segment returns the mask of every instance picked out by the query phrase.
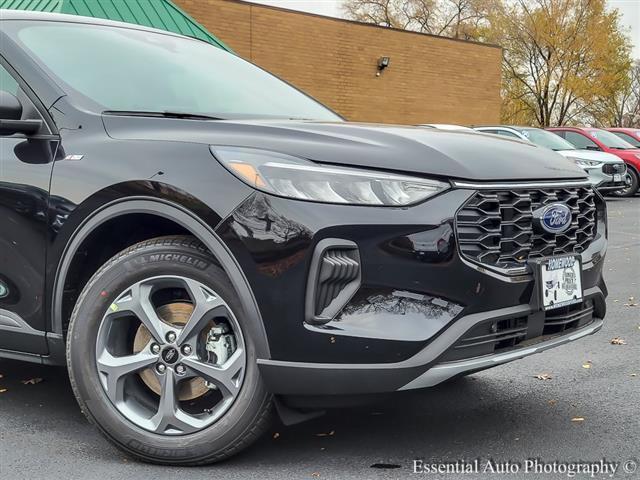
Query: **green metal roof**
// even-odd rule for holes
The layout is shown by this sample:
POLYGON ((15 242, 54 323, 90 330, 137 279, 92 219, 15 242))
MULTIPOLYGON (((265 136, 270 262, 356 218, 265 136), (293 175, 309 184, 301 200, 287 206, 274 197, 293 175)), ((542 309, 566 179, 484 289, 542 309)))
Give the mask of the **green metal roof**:
POLYGON ((203 40, 223 49, 231 51, 229 47, 210 33, 200 24, 169 0, 0 0, 0 9, 21 10, 71 14, 125 22, 161 29, 203 40))

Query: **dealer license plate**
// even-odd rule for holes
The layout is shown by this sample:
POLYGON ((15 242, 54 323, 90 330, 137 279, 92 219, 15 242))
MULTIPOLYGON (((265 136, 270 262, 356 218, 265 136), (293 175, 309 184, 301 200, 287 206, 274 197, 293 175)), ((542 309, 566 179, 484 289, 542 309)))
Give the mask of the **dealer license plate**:
POLYGON ((561 256, 547 258, 540 262, 541 274, 540 276, 541 282, 543 305, 543 310, 550 310, 581 302, 583 295, 581 277, 581 267, 579 259, 574 256, 561 256))
POLYGON ((621 182, 622 180, 622 175, 620 174, 614 174, 614 182, 621 182))

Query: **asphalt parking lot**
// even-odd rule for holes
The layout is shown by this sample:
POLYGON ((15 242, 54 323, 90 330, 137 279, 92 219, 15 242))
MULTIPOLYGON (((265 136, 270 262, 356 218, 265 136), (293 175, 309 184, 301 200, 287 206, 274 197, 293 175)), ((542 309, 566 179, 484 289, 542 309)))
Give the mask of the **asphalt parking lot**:
MULTIPOLYGON (((542 462, 595 462, 604 459, 621 464, 614 478, 640 478, 640 469, 633 474, 622 471, 625 463, 628 468, 640 460, 640 304, 640 258, 640 198, 630 199, 609 199, 610 245, 605 269, 610 291, 607 322, 601 332, 586 339, 426 391, 397 395, 392 403, 334 411, 314 421, 288 428, 278 425, 248 451, 218 466, 185 469, 158 467, 137 463, 113 448, 81 415, 72 394, 65 370, 0 360, 0 477, 8 479, 215 479, 303 479, 398 478, 413 477, 413 459, 422 459, 426 462, 480 459, 483 466, 487 461, 521 463, 536 457, 542 462), (615 345, 610 341, 618 336, 627 344, 615 345), (29 379, 43 379, 39 382, 22 384, 29 379)), ((567 478, 567 473, 529 474, 529 478, 567 478)), ((494 478, 489 473, 444 476, 448 478, 494 478)), ((524 473, 500 475, 504 478, 528 478, 524 473)), ((440 475, 423 474, 427 478, 444 478, 440 475)), ((609 478, 601 473, 593 478, 609 478)))

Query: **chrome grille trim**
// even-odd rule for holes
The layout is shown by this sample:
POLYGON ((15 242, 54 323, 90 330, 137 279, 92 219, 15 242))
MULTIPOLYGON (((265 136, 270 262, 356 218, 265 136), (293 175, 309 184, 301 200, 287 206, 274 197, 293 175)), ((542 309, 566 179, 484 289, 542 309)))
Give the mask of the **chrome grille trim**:
POLYGON ((519 189, 542 188, 567 187, 573 187, 588 186, 591 184, 586 180, 565 180, 559 181, 546 182, 542 181, 538 182, 519 182, 497 183, 488 183, 484 182, 480 183, 467 182, 463 181, 453 181, 452 184, 456 187, 461 188, 484 189, 519 189))

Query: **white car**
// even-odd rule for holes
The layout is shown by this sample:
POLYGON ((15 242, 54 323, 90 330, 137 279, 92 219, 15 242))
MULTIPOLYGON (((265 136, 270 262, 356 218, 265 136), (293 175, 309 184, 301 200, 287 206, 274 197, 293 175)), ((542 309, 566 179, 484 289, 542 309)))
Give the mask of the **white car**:
POLYGON ((626 164, 617 156, 604 152, 578 149, 573 145, 559 136, 543 129, 531 127, 507 126, 480 126, 473 128, 479 132, 496 135, 528 142, 543 147, 548 148, 573 161, 588 173, 590 183, 602 191, 616 191, 627 186, 626 164))

